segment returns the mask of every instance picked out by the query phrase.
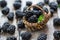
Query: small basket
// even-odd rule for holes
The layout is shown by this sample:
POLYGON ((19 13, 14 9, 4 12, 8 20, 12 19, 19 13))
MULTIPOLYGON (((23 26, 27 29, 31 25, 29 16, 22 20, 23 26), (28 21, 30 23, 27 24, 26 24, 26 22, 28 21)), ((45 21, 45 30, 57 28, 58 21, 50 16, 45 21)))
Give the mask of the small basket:
POLYGON ((39 6, 35 5, 33 5, 29 7, 28 6, 27 10, 32 8, 35 7, 39 8, 43 13, 44 17, 44 20, 42 22, 32 23, 28 22, 24 16, 23 18, 23 22, 26 26, 26 27, 29 31, 33 31, 42 29, 46 24, 51 16, 50 11, 47 13, 39 6))

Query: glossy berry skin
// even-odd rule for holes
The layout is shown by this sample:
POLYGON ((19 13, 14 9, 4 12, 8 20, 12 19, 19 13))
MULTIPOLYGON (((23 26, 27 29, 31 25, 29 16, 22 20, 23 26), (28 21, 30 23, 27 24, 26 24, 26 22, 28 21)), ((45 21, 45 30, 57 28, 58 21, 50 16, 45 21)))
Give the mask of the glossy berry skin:
POLYGON ((53 21, 53 25, 56 26, 60 26, 60 18, 55 18, 53 21))
POLYGON ((25 15, 22 11, 18 10, 15 12, 16 18, 23 18, 24 14, 25 15))
POLYGON ((32 2, 31 1, 27 1, 26 4, 26 6, 31 6, 32 4, 32 2))
POLYGON ((21 21, 19 21, 17 25, 19 29, 20 28, 22 29, 25 28, 25 26, 23 22, 21 21))
POLYGON ((49 2, 50 9, 52 9, 56 12, 57 12, 58 4, 55 2, 51 2, 50 4, 49 2))
POLYGON ((29 19, 28 17, 28 22, 32 23, 36 23, 38 19, 36 15, 31 16, 29 19))
POLYGON ((45 5, 44 2, 39 2, 37 5, 41 7, 43 7, 45 5))
POLYGON ((5 0, 1 0, 3 1, 0 1, 0 7, 3 8, 7 6, 7 2, 5 0))
POLYGON ((41 33, 37 40, 46 40, 47 39, 47 35, 43 33, 42 35, 41 33))
POLYGON ((7 29, 7 33, 12 34, 16 33, 15 32, 15 28, 16 29, 14 25, 10 25, 7 29))
POLYGON ((57 3, 60 4, 60 0, 57 0, 57 3))
POLYGON ((33 15, 36 15, 37 17, 38 18, 41 14, 42 16, 42 11, 41 10, 37 11, 38 10, 34 10, 32 11, 33 15))
POLYGON ((7 37, 7 39, 5 40, 17 40, 17 38, 15 37, 7 37))
POLYGON ((11 25, 7 22, 6 22, 2 25, 2 29, 4 33, 7 33, 7 28, 11 25))
POLYGON ((9 21, 10 19, 12 21, 14 18, 14 13, 12 12, 10 12, 7 17, 9 21))
POLYGON ((22 40, 30 40, 31 36, 32 36, 30 32, 26 32, 21 34, 22 40))
POLYGON ((44 0, 45 5, 46 4, 49 4, 49 0, 44 0))
POLYGON ((19 2, 15 2, 13 5, 14 9, 17 10, 17 9, 21 8, 21 3, 19 2))
POLYGON ((55 31, 53 34, 53 35, 56 40, 60 40, 60 31, 55 31))
POLYGON ((5 15, 7 15, 9 13, 10 9, 8 7, 4 7, 2 10, 2 14, 5 15))

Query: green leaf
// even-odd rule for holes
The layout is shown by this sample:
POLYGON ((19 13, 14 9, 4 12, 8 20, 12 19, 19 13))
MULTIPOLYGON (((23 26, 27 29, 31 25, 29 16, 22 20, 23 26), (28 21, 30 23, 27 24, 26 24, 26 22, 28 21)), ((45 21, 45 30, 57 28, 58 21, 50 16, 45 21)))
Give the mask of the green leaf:
POLYGON ((44 17, 44 15, 40 15, 38 19, 38 23, 39 22, 43 21, 44 17))
POLYGON ((60 4, 58 4, 59 9, 60 8, 60 4))

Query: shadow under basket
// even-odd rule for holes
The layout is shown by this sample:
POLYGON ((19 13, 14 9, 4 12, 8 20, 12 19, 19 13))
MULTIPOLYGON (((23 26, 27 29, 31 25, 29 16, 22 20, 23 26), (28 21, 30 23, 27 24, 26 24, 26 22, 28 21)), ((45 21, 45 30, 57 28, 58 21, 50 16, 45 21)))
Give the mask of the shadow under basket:
POLYGON ((39 30, 43 28, 44 28, 44 27, 50 18, 51 16, 50 10, 47 14, 40 6, 34 5, 33 5, 29 7, 28 6, 27 10, 32 8, 35 7, 39 8, 43 13, 44 17, 44 20, 42 22, 32 23, 28 22, 24 16, 23 18, 23 22, 28 30, 30 31, 34 31, 39 30))

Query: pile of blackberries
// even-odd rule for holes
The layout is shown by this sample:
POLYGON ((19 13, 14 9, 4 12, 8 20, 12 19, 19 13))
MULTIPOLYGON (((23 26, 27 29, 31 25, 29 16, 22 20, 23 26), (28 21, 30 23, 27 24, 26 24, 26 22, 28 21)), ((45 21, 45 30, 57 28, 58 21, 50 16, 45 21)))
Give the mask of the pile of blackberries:
POLYGON ((6 22, 2 25, 2 29, 1 27, 0 32, 2 31, 4 33, 14 34, 15 33, 15 29, 16 29, 14 25, 11 25, 7 22, 6 22))

